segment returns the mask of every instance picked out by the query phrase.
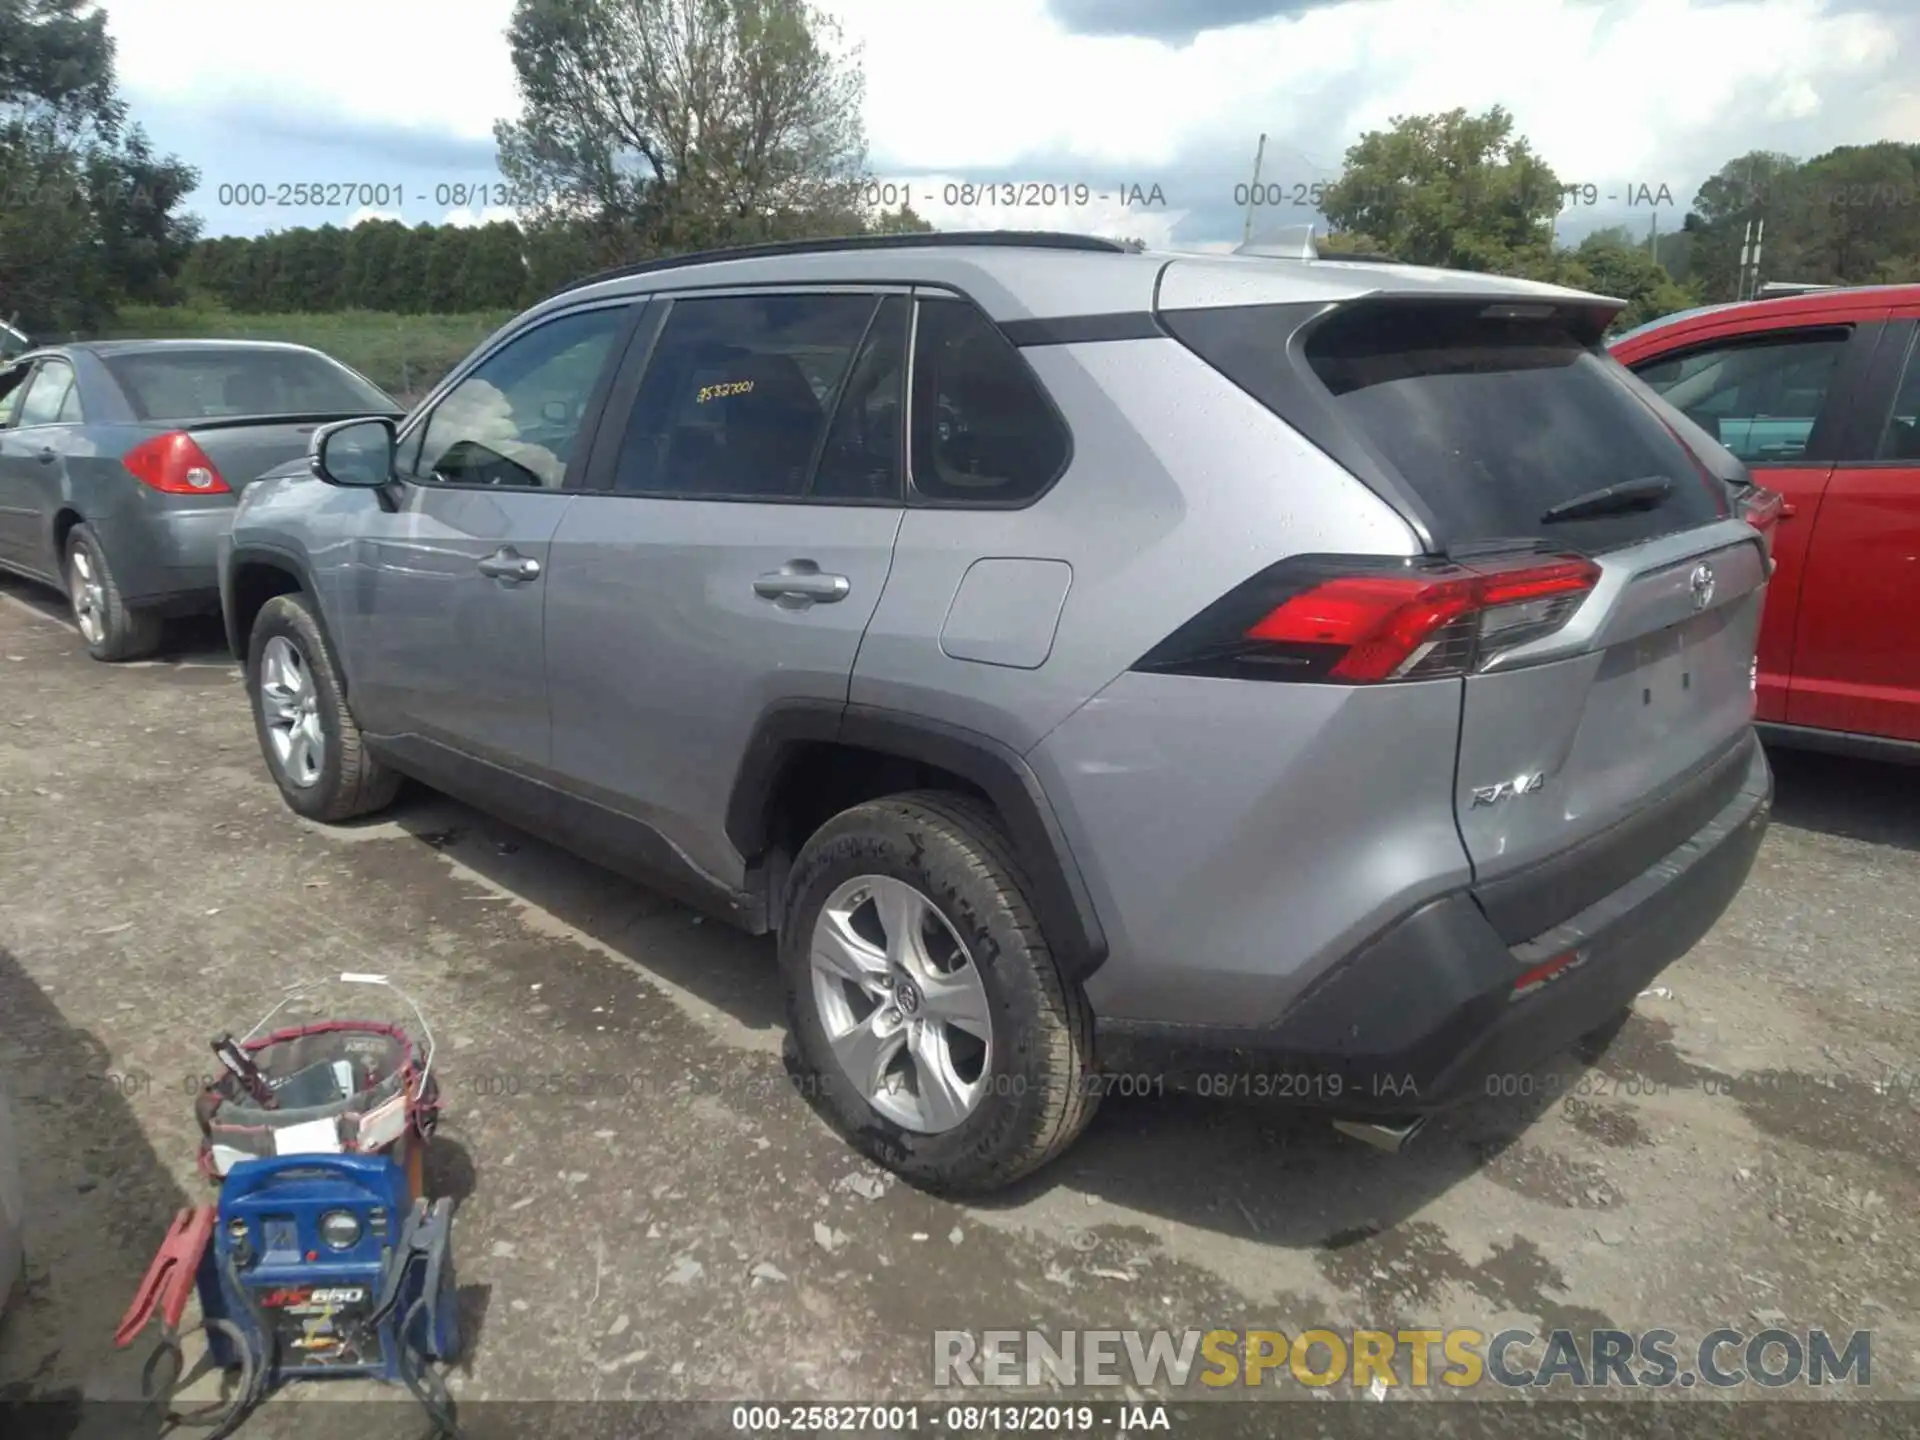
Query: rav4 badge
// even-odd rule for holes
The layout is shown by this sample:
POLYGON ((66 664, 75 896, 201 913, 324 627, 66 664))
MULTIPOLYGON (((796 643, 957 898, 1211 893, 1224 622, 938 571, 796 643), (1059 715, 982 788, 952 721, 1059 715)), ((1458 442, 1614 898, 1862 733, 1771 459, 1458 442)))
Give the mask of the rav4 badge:
POLYGON ((1531 774, 1526 774, 1489 786, 1475 788, 1472 793, 1474 808, 1489 807, 1509 798, 1529 795, 1539 792, 1544 786, 1544 771, 1531 774))

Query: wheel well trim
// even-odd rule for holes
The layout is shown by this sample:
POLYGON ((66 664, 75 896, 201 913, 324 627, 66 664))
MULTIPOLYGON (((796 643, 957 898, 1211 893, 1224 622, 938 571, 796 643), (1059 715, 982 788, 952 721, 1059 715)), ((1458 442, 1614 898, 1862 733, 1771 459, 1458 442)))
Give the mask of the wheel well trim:
MULTIPOLYGON (((251 563, 286 572, 296 581, 299 591, 309 597, 315 621, 335 658, 336 669, 342 669, 340 653, 321 610, 310 570, 301 556, 277 546, 254 543, 232 549, 221 572, 220 583, 223 626, 231 653, 244 667, 247 661, 249 636, 238 631, 233 580, 240 570, 251 563)), ((348 685, 343 672, 339 678, 344 692, 348 685)))
POLYGON ((1032 885, 1035 913, 1065 976, 1084 981, 1108 958, 1108 943, 1089 891, 1062 826, 1037 776, 1017 751, 979 732, 883 708, 815 701, 794 701, 775 704, 761 714, 746 748, 728 800, 725 824, 730 841, 750 864, 764 855, 770 843, 771 799, 789 761, 806 745, 825 742, 931 765, 950 772, 978 787, 996 808, 1032 885))

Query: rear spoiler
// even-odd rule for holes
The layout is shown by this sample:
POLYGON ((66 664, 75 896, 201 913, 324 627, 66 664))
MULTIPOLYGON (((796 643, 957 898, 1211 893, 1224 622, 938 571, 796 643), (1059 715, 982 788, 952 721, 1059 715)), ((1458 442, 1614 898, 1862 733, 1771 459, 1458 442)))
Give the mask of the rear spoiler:
POLYGON ((405 410, 387 411, 345 411, 213 417, 169 420, 160 419, 148 423, 167 424, 191 432, 279 425, 318 424, 355 419, 389 418, 397 422, 405 418, 405 410))

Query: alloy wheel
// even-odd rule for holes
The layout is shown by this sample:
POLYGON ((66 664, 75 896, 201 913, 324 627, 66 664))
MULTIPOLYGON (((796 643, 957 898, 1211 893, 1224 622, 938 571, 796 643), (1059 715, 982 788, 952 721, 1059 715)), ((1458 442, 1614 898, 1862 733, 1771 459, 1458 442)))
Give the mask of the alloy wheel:
POLYGON ((107 603, 104 583, 88 551, 82 546, 76 546, 71 557, 71 580, 69 588, 75 619, 86 641, 93 645, 101 644, 106 635, 106 619, 107 603))
POLYGON ((878 1112, 908 1130, 931 1135, 953 1129, 973 1113, 986 1093, 993 1059, 991 1011, 980 973, 962 941, 934 903, 910 883, 891 877, 867 874, 843 883, 829 896, 815 924, 809 947, 813 993, 829 1046, 842 1072, 878 1112))
POLYGON ((325 739, 318 713, 318 697, 311 669, 295 645, 283 636, 274 636, 267 642, 262 655, 259 681, 262 709, 275 764, 290 784, 307 789, 318 783, 325 759, 325 739))

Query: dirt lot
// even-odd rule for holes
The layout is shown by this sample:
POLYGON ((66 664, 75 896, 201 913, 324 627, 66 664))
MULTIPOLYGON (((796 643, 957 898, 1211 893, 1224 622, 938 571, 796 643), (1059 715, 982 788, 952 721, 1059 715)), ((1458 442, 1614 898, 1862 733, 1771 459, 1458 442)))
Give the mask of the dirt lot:
MULTIPOLYGON (((286 983, 347 968, 391 973, 435 1020, 448 1112, 432 1181, 461 1199, 457 1244, 471 1358, 454 1382, 464 1407, 491 1400, 878 1399, 929 1395, 935 1329, 1115 1327, 1666 1327, 1693 1338, 1719 1327, 1872 1330, 1873 1394, 1920 1399, 1920 964, 1920 773, 1806 756, 1781 757, 1776 821, 1749 887, 1716 931, 1650 993, 1603 1055, 1542 1070, 1529 1097, 1489 1101, 1446 1119, 1393 1158, 1267 1107, 1174 1098, 1110 1101, 1067 1159, 996 1205, 955 1206, 892 1183, 854 1159, 783 1080, 770 950, 430 793, 410 794, 383 823, 323 830, 289 814, 263 773, 237 673, 208 627, 160 661, 114 668, 87 660, 50 595, 0 584, 0 1066, 28 1143, 30 1281, 23 1306, 0 1335, 0 1400, 130 1393, 128 1359, 109 1336, 174 1207, 201 1196, 188 1077, 205 1070, 210 1032, 251 1025, 286 983)), ((300 1403, 275 1402, 242 1433, 272 1433, 300 1403)), ((1904 1418, 1883 1406, 1879 1434, 1904 1418)))

